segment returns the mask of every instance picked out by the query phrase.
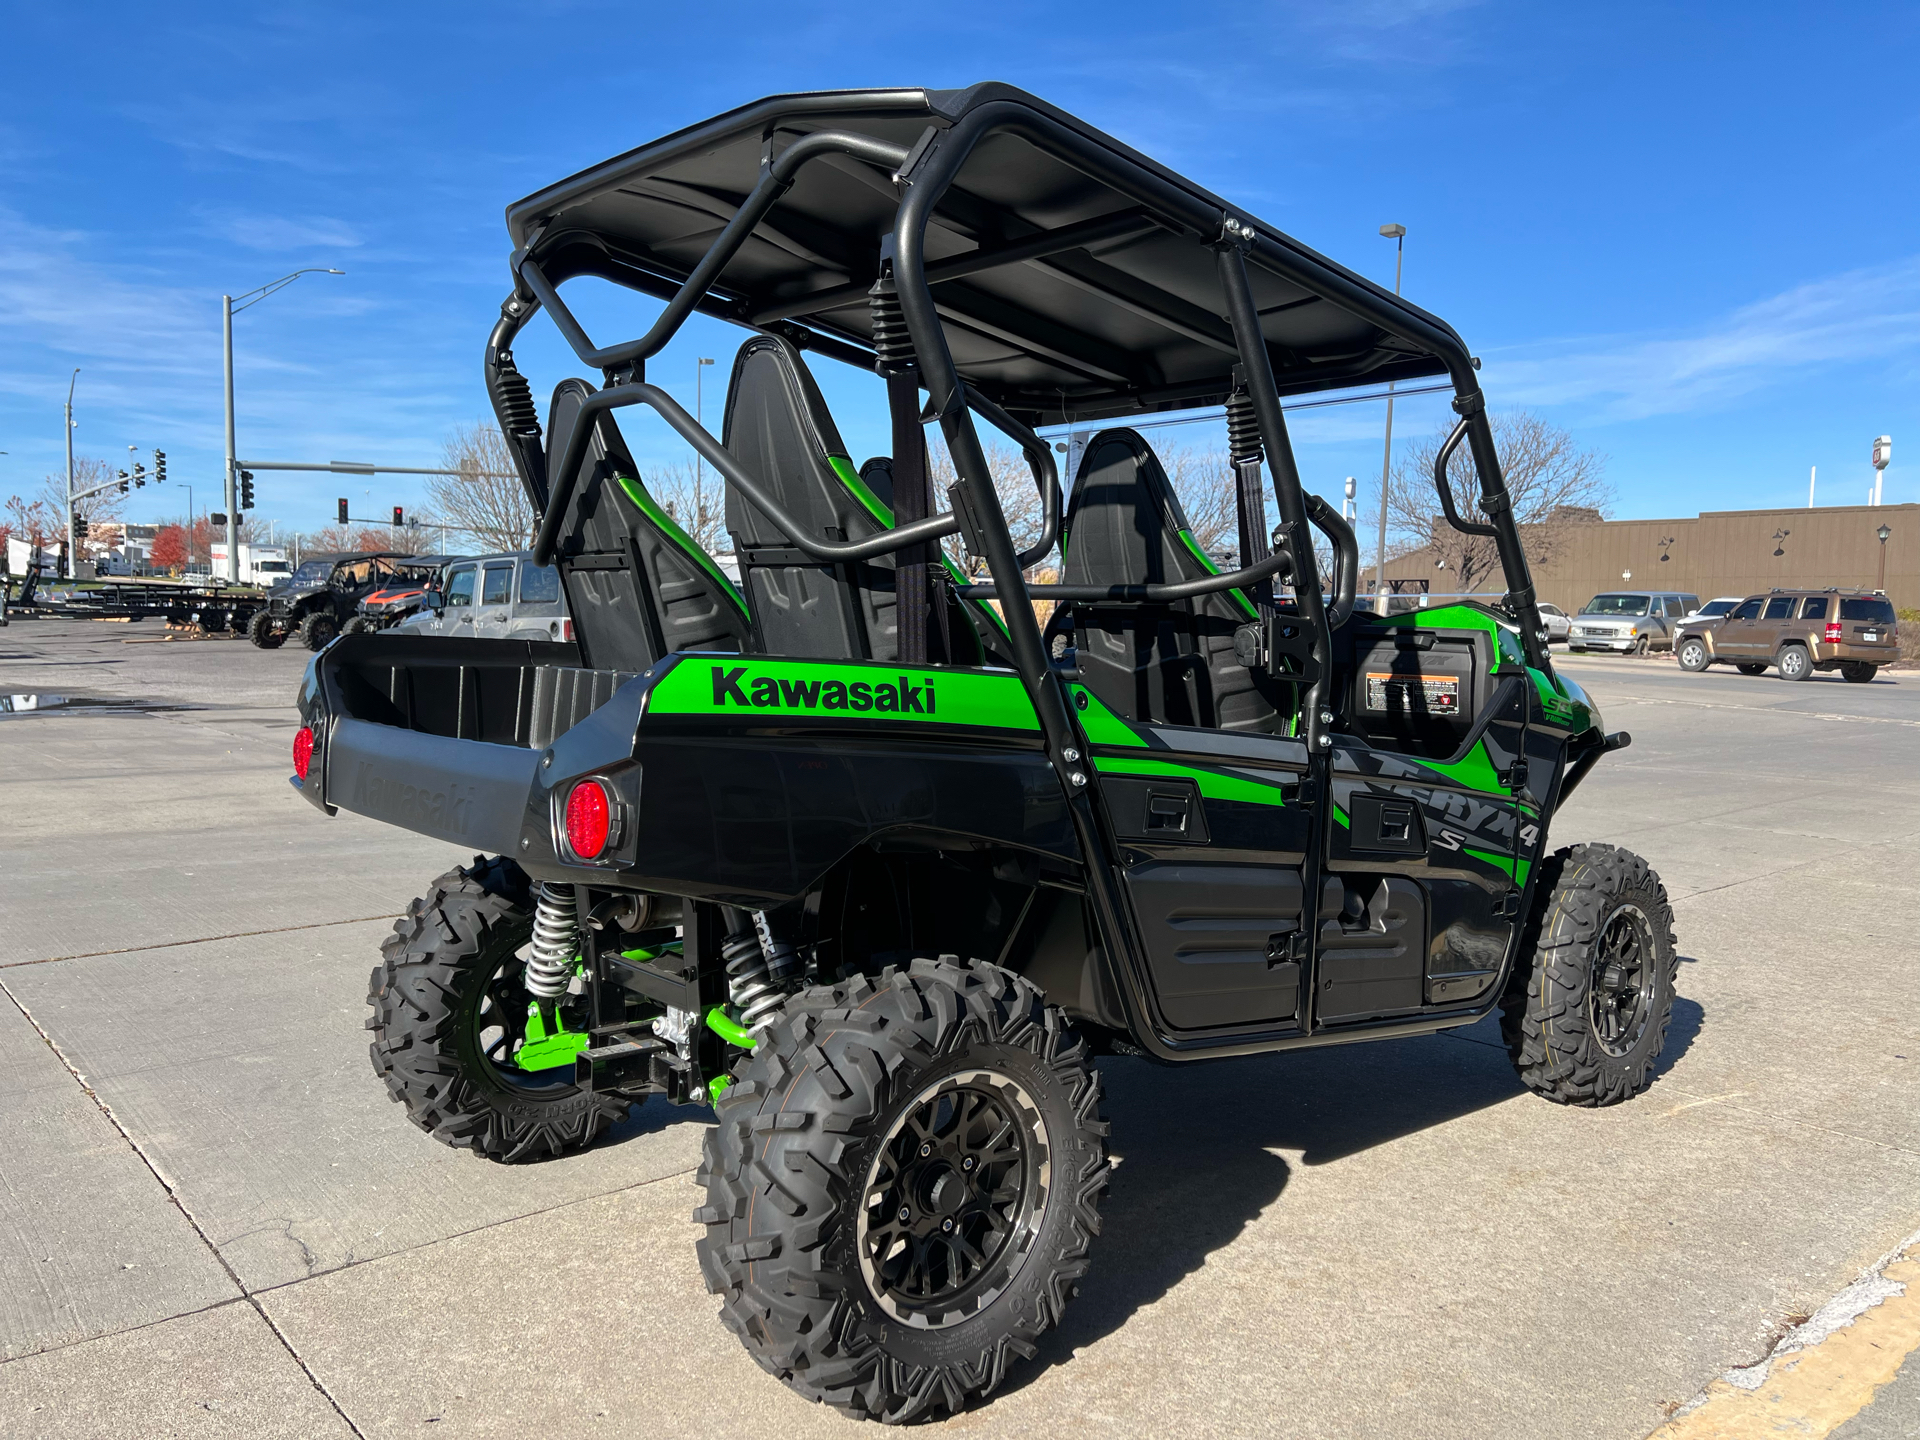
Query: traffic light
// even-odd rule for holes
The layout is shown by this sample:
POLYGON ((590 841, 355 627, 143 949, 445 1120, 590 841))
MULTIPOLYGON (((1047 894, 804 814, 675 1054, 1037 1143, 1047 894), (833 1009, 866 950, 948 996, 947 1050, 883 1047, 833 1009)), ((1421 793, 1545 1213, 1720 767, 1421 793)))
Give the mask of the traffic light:
POLYGON ((140 463, 136 462, 133 467, 132 477, 135 488, 143 488, 146 482, 145 467, 140 463))
POLYGON ((154 468, 153 477, 156 484, 165 482, 166 476, 166 456, 164 451, 154 450, 154 468))
POLYGON ((392 511, 392 525, 396 527, 403 526, 405 523, 403 513, 403 507, 395 505, 392 511))
POLYGON ((349 523, 349 517, 348 500, 343 497, 338 499, 337 506, 338 523, 344 525, 349 523))
POLYGON ((129 491, 129 479, 128 472, 122 470, 117 472, 118 478, 118 489, 121 494, 127 494, 129 491))
POLYGON ((87 536, 89 528, 89 522, 83 515, 76 513, 73 518, 73 529, 76 541, 84 540, 87 536))
POLYGON ((240 492, 240 508, 244 510, 255 508, 254 489, 253 485, 254 479, 252 472, 243 469, 239 472, 240 492))

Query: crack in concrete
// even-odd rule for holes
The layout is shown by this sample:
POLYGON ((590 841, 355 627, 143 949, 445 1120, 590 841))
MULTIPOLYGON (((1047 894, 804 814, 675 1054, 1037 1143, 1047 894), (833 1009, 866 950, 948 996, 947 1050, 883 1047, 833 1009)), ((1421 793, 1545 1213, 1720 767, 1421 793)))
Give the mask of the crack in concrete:
POLYGON ((391 913, 362 917, 351 917, 344 919, 186 939, 169 942, 159 942, 130 947, 23 961, 0 962, 0 969, 19 968, 82 959, 138 953, 155 950, 196 945, 241 938, 249 938, 378 921, 391 921, 398 917, 391 913))
POLYGON ((67 1072, 161 1186, 168 1199, 216 1261, 244 1301, 248 1303, 312 1385, 358 1440, 367 1440, 363 1432, 255 1297, 158 1165, 86 1079, 44 1027, 11 989, 0 981, 0 992, 12 1003, 67 1072))

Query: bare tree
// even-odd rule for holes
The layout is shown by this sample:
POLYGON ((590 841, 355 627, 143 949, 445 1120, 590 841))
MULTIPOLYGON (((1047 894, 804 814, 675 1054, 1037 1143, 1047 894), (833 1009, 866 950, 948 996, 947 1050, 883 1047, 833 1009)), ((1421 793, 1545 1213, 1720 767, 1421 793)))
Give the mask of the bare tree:
POLYGON ((1238 562, 1239 540, 1237 488, 1232 465, 1227 454, 1186 447, 1162 451, 1162 464, 1184 511, 1195 546, 1216 563, 1227 558, 1238 562))
POLYGON ((645 487, 699 547, 710 554, 723 553, 731 549, 731 540, 726 529, 724 480, 715 471, 692 460, 684 460, 652 468, 642 477, 645 487))
POLYGON ((497 427, 478 423, 457 428, 443 446, 443 466, 460 474, 428 478, 426 489, 436 524, 469 537, 478 549, 501 551, 522 549, 531 543, 536 518, 533 507, 517 477, 511 456, 497 427))
MULTIPOLYGON (((1016 551, 1026 551, 1039 541, 1043 520, 1042 499, 1025 455, 1013 446, 990 441, 983 447, 987 463, 1016 551)), ((939 431, 929 430, 929 477, 935 512, 946 508, 948 488, 957 480, 957 473, 939 431)), ((959 544, 957 536, 949 543, 949 547, 959 544)))
MULTIPOLYGON (((1566 544, 1574 526, 1603 519, 1614 497, 1604 478, 1604 455, 1577 447, 1571 434, 1524 410, 1491 415, 1496 450, 1528 558, 1535 566, 1550 563, 1566 544)), ((1493 538, 1461 534, 1446 522, 1432 478, 1433 464, 1449 430, 1445 428, 1403 450, 1388 487, 1388 522, 1401 554, 1426 546, 1455 579, 1435 589, 1473 594, 1500 566, 1493 538)), ((1477 472, 1465 441, 1450 460, 1449 472, 1456 509, 1464 520, 1484 523, 1477 472)))

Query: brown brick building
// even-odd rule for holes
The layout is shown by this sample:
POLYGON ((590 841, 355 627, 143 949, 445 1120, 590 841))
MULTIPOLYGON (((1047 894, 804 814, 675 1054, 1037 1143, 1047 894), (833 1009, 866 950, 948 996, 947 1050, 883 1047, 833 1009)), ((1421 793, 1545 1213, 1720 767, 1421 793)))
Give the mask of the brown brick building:
MULTIPOLYGON (((1885 547, 1885 588, 1897 608, 1920 608, 1920 504, 1710 512, 1683 519, 1602 521, 1568 528, 1561 551, 1550 564, 1536 565, 1535 581, 1540 597, 1572 613, 1595 593, 1636 588, 1693 593, 1702 597, 1745 595, 1775 587, 1829 586, 1879 588, 1881 548, 1876 532, 1883 523, 1892 532, 1885 547)), ((1454 590, 1449 571, 1435 570, 1432 553, 1424 549, 1387 561, 1388 581, 1426 581, 1435 595, 1454 590)))

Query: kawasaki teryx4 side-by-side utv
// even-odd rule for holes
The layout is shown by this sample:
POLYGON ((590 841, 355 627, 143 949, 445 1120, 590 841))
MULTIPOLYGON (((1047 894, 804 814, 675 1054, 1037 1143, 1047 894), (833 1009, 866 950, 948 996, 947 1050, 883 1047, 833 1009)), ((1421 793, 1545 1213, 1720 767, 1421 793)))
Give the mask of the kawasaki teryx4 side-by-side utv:
POLYGON ((889 1421, 955 1409, 992 1390, 1058 1318, 1087 1269, 1108 1169, 1096 1055, 1183 1062, 1436 1032, 1499 1010, 1524 1084, 1561 1103, 1608 1105, 1648 1086, 1671 1013, 1676 959, 1666 894, 1644 860, 1608 845, 1548 849, 1549 821, 1600 756, 1625 744, 1576 685, 1554 672, 1470 352, 1449 326, 1061 111, 1006 85, 775 96, 627 153, 510 207, 513 285, 485 350, 489 393, 540 521, 534 559, 559 567, 575 643, 346 635, 316 657, 303 687, 294 781, 308 798, 484 851, 409 906, 372 975, 373 1063, 413 1121, 444 1141, 505 1161, 585 1146, 644 1095, 712 1107, 697 1250, 726 1322, 762 1366, 806 1396, 889 1421), (1445 375, 1459 419, 1433 476, 1450 522, 1497 544, 1505 598, 1379 617, 1355 609, 1355 539, 1335 511, 1301 489, 1281 397, 1445 375), (1220 574, 1194 544, 1165 473, 1131 416, 1222 406, 1240 492, 1240 569, 1220 574), (725 476, 737 589, 642 486, 615 417, 644 405, 725 476), (745 327, 717 442, 645 370, 695 310, 745 327), (879 372, 892 416, 892 455, 855 468, 808 368, 823 358, 879 372), (602 347, 567 307, 562 287, 590 275, 664 302, 646 336, 602 347), (598 380, 561 383, 543 428, 510 346, 541 310, 598 380), (979 421, 1021 446, 1038 489, 1044 534, 1019 553, 984 458, 979 421), (1101 422, 1063 498, 1042 426, 1101 422), (932 494, 924 425, 938 423, 958 480, 932 494), (1481 520, 1462 519, 1453 485, 1477 482, 1481 520), (1025 577, 1059 543, 1059 583, 1025 577), (1323 581, 1313 532, 1336 558, 1323 581))

